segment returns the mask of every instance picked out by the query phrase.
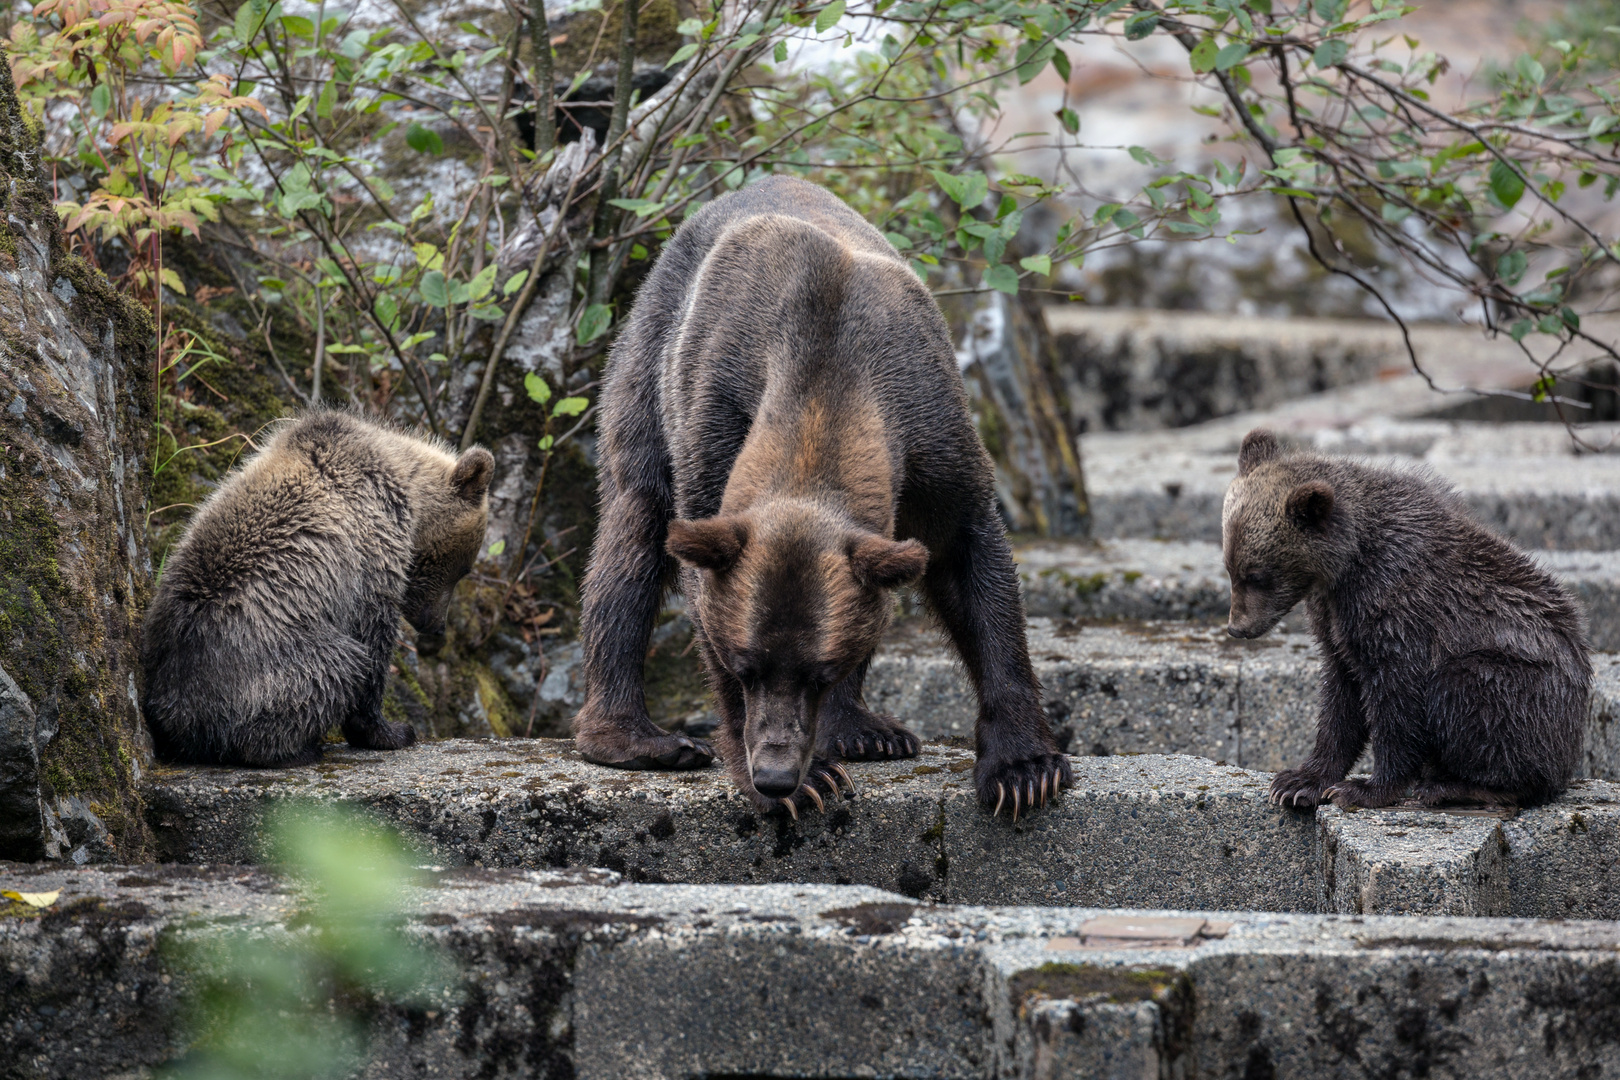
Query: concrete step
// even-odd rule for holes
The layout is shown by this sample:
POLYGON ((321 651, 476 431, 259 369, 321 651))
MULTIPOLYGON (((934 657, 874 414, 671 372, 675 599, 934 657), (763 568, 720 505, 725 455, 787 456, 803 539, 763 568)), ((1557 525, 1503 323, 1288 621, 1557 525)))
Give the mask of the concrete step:
POLYGON ((1148 755, 1074 759, 1076 787, 1051 806, 1017 822, 994 821, 978 807, 971 786, 972 754, 954 746, 931 744, 913 761, 850 765, 861 794, 794 820, 758 817, 717 768, 691 773, 628 773, 588 765, 565 740, 432 742, 392 754, 335 749, 323 765, 295 770, 160 769, 147 776, 142 793, 162 861, 189 864, 257 863, 262 816, 285 800, 335 801, 365 807, 398 829, 426 863, 496 868, 608 868, 637 882, 866 884, 937 901, 1385 913, 1432 912, 1575 918, 1620 918, 1620 895, 1611 887, 1620 866, 1620 786, 1584 780, 1557 802, 1504 820, 1426 811, 1290 811, 1268 805, 1269 776, 1193 757, 1148 755), (1413 846, 1413 825, 1445 840, 1453 862, 1429 864, 1413 846))
MULTIPOLYGON (((1477 1079, 1607 1075, 1620 1067, 1614 1022, 1614 968, 1620 930, 1614 923, 1442 917, 1408 918, 930 905, 869 888, 805 885, 755 887, 634 885, 611 873, 433 871, 405 898, 405 931, 456 962, 450 985, 424 1007, 377 1006, 368 1012, 368 1064, 360 1076, 651 1078, 690 1077, 850 1077, 1119 1080, 1166 1076, 1403 1076, 1420 1060, 1477 1079)), ((0 917, 0 1058, 14 1077, 139 1076, 171 1059, 187 1041, 180 1010, 196 972, 176 965, 174 944, 233 935, 292 944, 309 933, 298 886, 254 869, 161 867, 67 869, 0 864, 0 887, 63 894, 43 917, 0 917)))
MULTIPOLYGON (((1220 542, 1220 507, 1236 466, 1236 453, 1244 432, 1262 424, 1299 443, 1332 452, 1361 455, 1389 465, 1424 463, 1454 485, 1477 520, 1526 548, 1595 551, 1620 550, 1620 453, 1574 454, 1567 432, 1558 424, 1368 419, 1335 426, 1336 416, 1277 411, 1241 415, 1175 431, 1103 433, 1081 439, 1095 536, 1220 542)), ((1583 430, 1586 438, 1602 446, 1616 440, 1620 426, 1600 423, 1583 430)))
MULTIPOLYGON (((1228 615, 1230 587, 1217 541, 1170 541, 1115 538, 1092 543, 1046 540, 1021 543, 1015 549, 1027 609, 1031 615, 1093 620, 1161 620, 1224 623, 1228 615)), ((1540 550, 1529 553, 1563 582, 1584 605, 1593 649, 1620 653, 1620 551, 1540 550)), ((1306 631, 1303 609, 1296 609, 1282 624, 1285 630, 1306 631)))
MULTIPOLYGON (((1052 725, 1070 753, 1099 755, 1129 753, 1190 754, 1270 772, 1297 765, 1311 752, 1315 733, 1318 661, 1313 640, 1304 634, 1276 632, 1252 641, 1233 640, 1219 625, 1163 622, 1088 622, 1038 617, 1029 619, 1028 642, 1052 725)), ((924 620, 899 622, 875 658, 865 684, 865 699, 874 709, 896 715, 926 738, 971 737, 978 705, 952 653, 924 620)), ((1620 780, 1620 654, 1598 654, 1582 776, 1620 780)))

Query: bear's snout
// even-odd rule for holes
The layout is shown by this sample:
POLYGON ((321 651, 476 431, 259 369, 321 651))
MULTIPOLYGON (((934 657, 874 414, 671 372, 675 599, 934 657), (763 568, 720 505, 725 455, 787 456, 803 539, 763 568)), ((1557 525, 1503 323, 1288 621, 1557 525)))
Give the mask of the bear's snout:
POLYGON ((762 768, 754 770, 752 777, 755 788, 761 794, 770 798, 783 798, 791 795, 798 789, 800 782, 796 771, 785 769, 762 768))
POLYGON ((417 641, 417 650, 419 654, 431 656, 436 654, 443 648, 446 638, 443 628, 441 627, 436 630, 424 630, 418 632, 417 641))

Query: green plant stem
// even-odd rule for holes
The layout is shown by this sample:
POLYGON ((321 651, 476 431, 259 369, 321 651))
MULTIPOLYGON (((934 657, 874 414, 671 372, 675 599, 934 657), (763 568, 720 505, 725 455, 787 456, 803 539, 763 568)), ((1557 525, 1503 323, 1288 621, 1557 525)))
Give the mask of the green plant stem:
MULTIPOLYGON (((613 109, 605 142, 610 148, 611 157, 604 157, 593 234, 599 240, 613 233, 618 211, 610 204, 618 195, 623 148, 621 138, 626 130, 633 86, 639 0, 623 0, 623 20, 613 109)), ((591 303, 604 304, 612 296, 613 275, 609 273, 613 251, 594 247, 590 256, 588 289, 591 303)))

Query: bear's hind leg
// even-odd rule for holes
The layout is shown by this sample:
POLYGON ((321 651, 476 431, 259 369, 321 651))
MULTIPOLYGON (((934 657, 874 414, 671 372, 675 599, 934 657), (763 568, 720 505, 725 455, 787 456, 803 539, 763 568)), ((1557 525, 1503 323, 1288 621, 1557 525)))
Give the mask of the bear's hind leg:
POLYGON ((1450 803, 1478 803, 1490 806, 1511 807, 1519 805, 1519 799, 1515 793, 1462 781, 1443 779, 1431 779, 1420 782, 1414 789, 1414 797, 1426 807, 1435 807, 1450 803))
POLYGON ((818 716, 817 755, 823 759, 854 761, 908 758, 916 756, 922 742, 894 717, 871 712, 862 698, 861 687, 870 663, 869 658, 823 696, 818 716))

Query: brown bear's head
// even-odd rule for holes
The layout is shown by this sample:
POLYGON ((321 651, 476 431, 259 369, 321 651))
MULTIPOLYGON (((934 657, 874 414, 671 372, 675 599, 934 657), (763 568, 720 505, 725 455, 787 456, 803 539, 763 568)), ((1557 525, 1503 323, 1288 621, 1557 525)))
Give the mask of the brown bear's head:
POLYGON ((470 571, 482 547, 489 515, 487 494, 494 465, 492 454, 476 446, 445 462, 444 473, 419 497, 417 529, 413 561, 403 607, 404 615, 418 633, 418 652, 432 655, 443 646, 448 605, 455 585, 470 571))
POLYGON ((1329 579, 1342 515, 1336 513, 1335 489, 1322 460, 1308 455, 1283 455, 1272 432, 1256 428, 1244 438, 1239 456, 1238 475, 1227 491, 1223 508, 1223 556, 1231 584, 1231 607, 1227 632, 1238 638, 1256 638, 1266 633, 1306 595, 1329 579))
POLYGON ((926 568, 929 552, 914 539, 898 542, 856 526, 849 519, 810 500, 777 499, 741 512, 700 520, 677 520, 670 523, 667 550, 702 576, 695 602, 712 661, 740 685, 745 704, 743 741, 748 773, 760 794, 772 799, 792 795, 802 783, 816 744, 818 712, 823 695, 871 655, 887 625, 891 608, 888 590, 919 578, 926 568))

